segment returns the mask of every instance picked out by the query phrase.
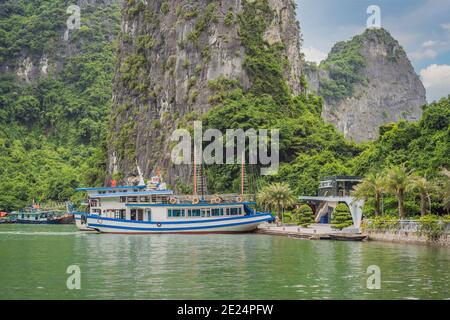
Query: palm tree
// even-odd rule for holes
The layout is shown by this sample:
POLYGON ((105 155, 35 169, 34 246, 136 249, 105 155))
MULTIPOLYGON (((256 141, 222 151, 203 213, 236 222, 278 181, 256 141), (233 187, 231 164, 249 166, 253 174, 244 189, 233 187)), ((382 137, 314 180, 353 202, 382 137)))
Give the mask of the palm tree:
POLYGON ((379 173, 370 173, 361 183, 354 187, 353 196, 358 200, 363 200, 367 201, 368 198, 373 196, 375 200, 375 215, 381 215, 381 198, 384 191, 385 183, 383 176, 379 173))
POLYGON ((412 181, 411 188, 414 189, 418 190, 420 195, 420 208, 421 216, 425 216, 427 213, 429 208, 430 212, 431 210, 431 201, 430 194, 434 188, 434 184, 429 180, 428 180, 426 176, 412 176, 412 181), (428 207, 427 209, 427 205, 428 203, 428 207))
POLYGON ((443 183, 443 185, 441 191, 442 191, 443 205, 446 210, 450 210, 450 172, 448 169, 444 168, 443 168, 441 172, 445 177, 443 183))
POLYGON ((272 209, 276 211, 278 217, 281 218, 281 214, 284 209, 292 206, 296 203, 296 199, 293 193, 288 184, 284 183, 275 183, 265 187, 258 193, 257 198, 258 201, 263 207, 272 209))
POLYGON ((398 210, 400 219, 404 219, 406 215, 405 214, 405 206, 404 208, 405 194, 411 189, 411 172, 407 170, 407 168, 403 165, 399 166, 394 166, 389 169, 387 173, 386 180, 386 189, 391 192, 396 194, 398 202, 398 210))

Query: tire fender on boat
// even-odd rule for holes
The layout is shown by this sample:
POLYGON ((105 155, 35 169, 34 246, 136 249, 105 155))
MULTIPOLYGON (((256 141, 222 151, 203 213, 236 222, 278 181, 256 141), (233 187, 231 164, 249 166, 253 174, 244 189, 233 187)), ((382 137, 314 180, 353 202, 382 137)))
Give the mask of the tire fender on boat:
POLYGON ((170 198, 169 202, 171 203, 169 204, 176 204, 177 203, 177 199, 175 198, 170 198))
POLYGON ((236 201, 239 202, 243 202, 243 197, 239 196, 237 198, 236 196, 236 201))
POLYGON ((212 203, 216 203, 217 204, 221 203, 221 198, 220 197, 216 197, 212 199, 211 202, 212 203))
POLYGON ((198 204, 200 201, 201 200, 197 197, 194 197, 192 201, 192 204, 198 204))

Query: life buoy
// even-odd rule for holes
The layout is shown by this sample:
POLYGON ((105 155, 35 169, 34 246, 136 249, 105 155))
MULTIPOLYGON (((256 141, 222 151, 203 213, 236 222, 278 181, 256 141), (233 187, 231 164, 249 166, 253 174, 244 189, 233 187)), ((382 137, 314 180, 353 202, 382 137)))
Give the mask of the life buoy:
POLYGON ((192 200, 192 204, 198 204, 200 201, 201 200, 197 197, 194 197, 192 200))
POLYGON ((100 224, 102 224, 103 221, 100 217, 98 220, 97 218, 97 222, 100 224))
POLYGON ((216 197, 212 199, 211 198, 211 203, 216 203, 217 204, 221 203, 221 198, 220 197, 216 197))
POLYGON ((169 204, 176 204, 177 203, 177 199, 175 198, 170 198, 169 202, 171 203, 169 204))
POLYGON ((243 198, 241 196, 237 196, 239 197, 236 197, 236 201, 239 202, 243 202, 243 198))
POLYGON ((157 227, 161 227, 163 225, 161 223, 157 223, 157 227))

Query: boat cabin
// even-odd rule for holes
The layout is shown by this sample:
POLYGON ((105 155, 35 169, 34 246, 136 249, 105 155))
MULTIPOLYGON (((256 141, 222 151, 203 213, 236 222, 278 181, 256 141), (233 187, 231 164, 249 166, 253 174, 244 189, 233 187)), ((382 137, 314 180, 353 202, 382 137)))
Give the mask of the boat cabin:
POLYGON ((149 189, 144 185, 141 186, 125 186, 90 188, 78 188, 77 191, 86 191, 88 196, 89 214, 99 217, 134 221, 168 221, 182 219, 190 219, 214 217, 227 216, 239 216, 253 214, 255 210, 249 207, 256 203, 248 196, 243 196, 234 194, 217 196, 211 195, 198 196, 192 195, 187 196, 179 195, 173 195, 173 190, 161 190, 149 189))

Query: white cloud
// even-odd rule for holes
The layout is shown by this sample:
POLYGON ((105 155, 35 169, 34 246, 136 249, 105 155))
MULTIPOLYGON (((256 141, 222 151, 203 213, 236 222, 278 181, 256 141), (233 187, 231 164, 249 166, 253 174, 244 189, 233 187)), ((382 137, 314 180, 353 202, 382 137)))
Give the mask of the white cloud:
POLYGON ((450 94, 450 65, 441 65, 433 64, 420 71, 420 75, 424 85, 427 91, 427 100, 430 102, 441 98, 450 94))
POLYGON ((304 48, 302 50, 305 55, 305 59, 308 61, 319 63, 326 58, 327 54, 319 49, 311 46, 310 47, 304 48))
POLYGON ((437 41, 429 40, 427 41, 425 41, 422 45, 422 47, 433 47, 439 43, 437 41))
POLYGON ((435 50, 430 48, 426 48, 426 49, 413 52, 412 52, 408 55, 414 60, 418 61, 426 59, 434 59, 437 55, 438 54, 435 50))

